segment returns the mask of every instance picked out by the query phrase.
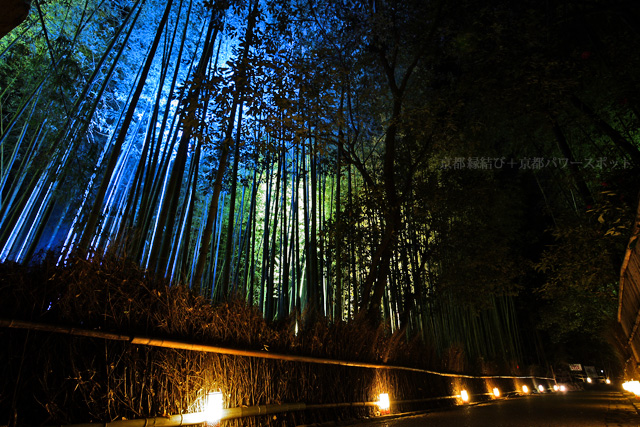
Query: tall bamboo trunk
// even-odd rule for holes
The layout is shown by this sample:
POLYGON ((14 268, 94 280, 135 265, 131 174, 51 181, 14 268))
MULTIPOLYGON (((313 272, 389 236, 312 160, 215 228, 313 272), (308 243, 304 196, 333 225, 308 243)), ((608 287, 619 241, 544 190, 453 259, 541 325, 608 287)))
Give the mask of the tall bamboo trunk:
POLYGON ((203 240, 198 252, 196 268, 193 279, 193 287, 197 292, 201 286, 202 275, 204 271, 207 258, 207 254, 213 226, 213 221, 217 214, 217 207, 218 199, 221 189, 231 144, 233 143, 232 134, 235 123, 235 117, 246 87, 248 78, 247 71, 249 55, 249 51, 252 45, 254 29, 258 12, 258 4, 256 0, 253 3, 249 12, 247 28, 245 34, 245 41, 237 74, 236 85, 230 112, 219 154, 218 165, 213 188, 213 192, 208 203, 209 207, 207 220, 204 231, 203 240))
MULTIPOLYGON (((164 197, 163 203, 158 214, 157 227, 154 234, 153 243, 148 260, 148 264, 153 271, 161 271, 166 268, 168 255, 173 238, 175 226, 175 220, 184 173, 188 157, 188 148, 194 133, 197 131, 197 125, 183 118, 182 122, 185 123, 176 154, 168 185, 164 197)), ((196 78, 204 78, 213 54, 213 48, 219 32, 219 16, 212 13, 207 33, 206 43, 197 68, 196 78)), ((188 96, 188 103, 195 104, 202 94, 202 88, 196 84, 188 96)), ((206 101, 201 112, 204 118, 208 105, 208 94, 205 94, 206 101)))
POLYGON ((134 93, 119 133, 111 153, 110 158, 108 163, 91 212, 88 217, 80 240, 78 244, 78 248, 85 251, 87 250, 96 230, 105 196, 112 175, 118 160, 122 146, 126 138, 129 127, 132 121, 135 110, 141 95, 154 58, 171 10, 173 0, 167 0, 164 12, 158 25, 155 36, 145 63, 136 89, 134 93))
POLYGON ((234 152, 234 157, 232 169, 231 183, 230 204, 226 237, 224 259, 224 264, 221 281, 221 294, 225 297, 229 292, 229 285, 232 263, 233 265, 232 255, 234 223, 236 202, 237 186, 237 180, 240 152, 240 148, 243 112, 242 110, 243 102, 241 99, 239 109, 234 152))

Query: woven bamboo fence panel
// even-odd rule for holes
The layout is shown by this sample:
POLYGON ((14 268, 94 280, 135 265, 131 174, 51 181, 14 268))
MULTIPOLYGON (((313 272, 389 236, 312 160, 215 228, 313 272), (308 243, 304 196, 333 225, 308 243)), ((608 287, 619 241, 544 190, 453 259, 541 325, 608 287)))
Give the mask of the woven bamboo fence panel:
POLYGON ((640 205, 639 205, 632 235, 626 250, 624 261, 621 269, 618 314, 618 321, 621 327, 623 334, 622 350, 627 358, 627 362, 634 362, 633 365, 640 365, 640 251, 639 237, 640 231, 640 205))

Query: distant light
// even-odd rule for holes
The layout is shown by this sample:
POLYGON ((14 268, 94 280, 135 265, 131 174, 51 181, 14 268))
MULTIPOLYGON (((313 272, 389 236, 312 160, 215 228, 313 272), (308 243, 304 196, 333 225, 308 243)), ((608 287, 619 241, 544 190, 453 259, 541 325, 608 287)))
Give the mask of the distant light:
POLYGON ((460 394, 460 398, 461 398, 463 402, 468 402, 469 400, 469 395, 467 391, 466 390, 462 390, 460 394))
POLYGON ((608 377, 605 381, 606 384, 611 384, 611 381, 608 377))
POLYGON ((376 403, 378 407, 381 412, 388 412, 390 408, 390 401, 388 393, 383 393, 379 395, 379 399, 377 403, 376 403))
POLYGON ((560 384, 559 389, 561 392, 565 392, 566 391, 566 387, 565 385, 561 385, 560 384))
POLYGON ((214 423, 218 421, 222 418, 223 406, 223 397, 221 392, 209 392, 206 397, 205 408, 205 417, 206 421, 210 423, 214 423))
POLYGON ((545 388, 541 383, 539 386, 538 384, 538 390, 541 392, 539 393, 543 393, 545 389, 545 388))
POLYGON ((560 387, 556 384, 553 386, 553 390, 555 391, 558 391, 560 387))
POLYGON ((522 391, 524 394, 528 394, 529 393, 529 389, 528 386, 524 385, 522 387, 522 391))
POLYGON ((496 387, 497 388, 493 388, 493 393, 494 397, 499 398, 500 396, 500 390, 496 387))
POLYGON ((587 377, 587 383, 592 383, 592 379, 589 377, 587 377))

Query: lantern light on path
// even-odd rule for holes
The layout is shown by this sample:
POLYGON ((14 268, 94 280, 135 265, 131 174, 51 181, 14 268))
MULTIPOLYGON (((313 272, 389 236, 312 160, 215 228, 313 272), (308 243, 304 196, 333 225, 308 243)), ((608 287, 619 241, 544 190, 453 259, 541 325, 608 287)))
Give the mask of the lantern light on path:
POLYGON ((205 418, 207 422, 213 423, 217 422, 222 418, 223 406, 223 399, 222 392, 209 392, 206 397, 205 404, 205 418))
POLYGON ((379 400, 375 403, 378 407, 381 414, 388 414, 390 410, 390 401, 388 393, 381 393, 379 396, 379 400))

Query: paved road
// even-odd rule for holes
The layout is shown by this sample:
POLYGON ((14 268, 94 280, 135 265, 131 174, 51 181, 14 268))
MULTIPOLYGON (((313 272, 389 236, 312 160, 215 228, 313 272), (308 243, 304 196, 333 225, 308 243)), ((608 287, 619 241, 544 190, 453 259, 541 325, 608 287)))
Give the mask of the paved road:
POLYGON ((535 395, 500 400, 485 404, 472 405, 439 412, 434 412, 418 416, 360 424, 358 426, 385 427, 509 427, 634 427, 640 426, 640 416, 629 399, 619 392, 603 392, 589 391, 535 395))

